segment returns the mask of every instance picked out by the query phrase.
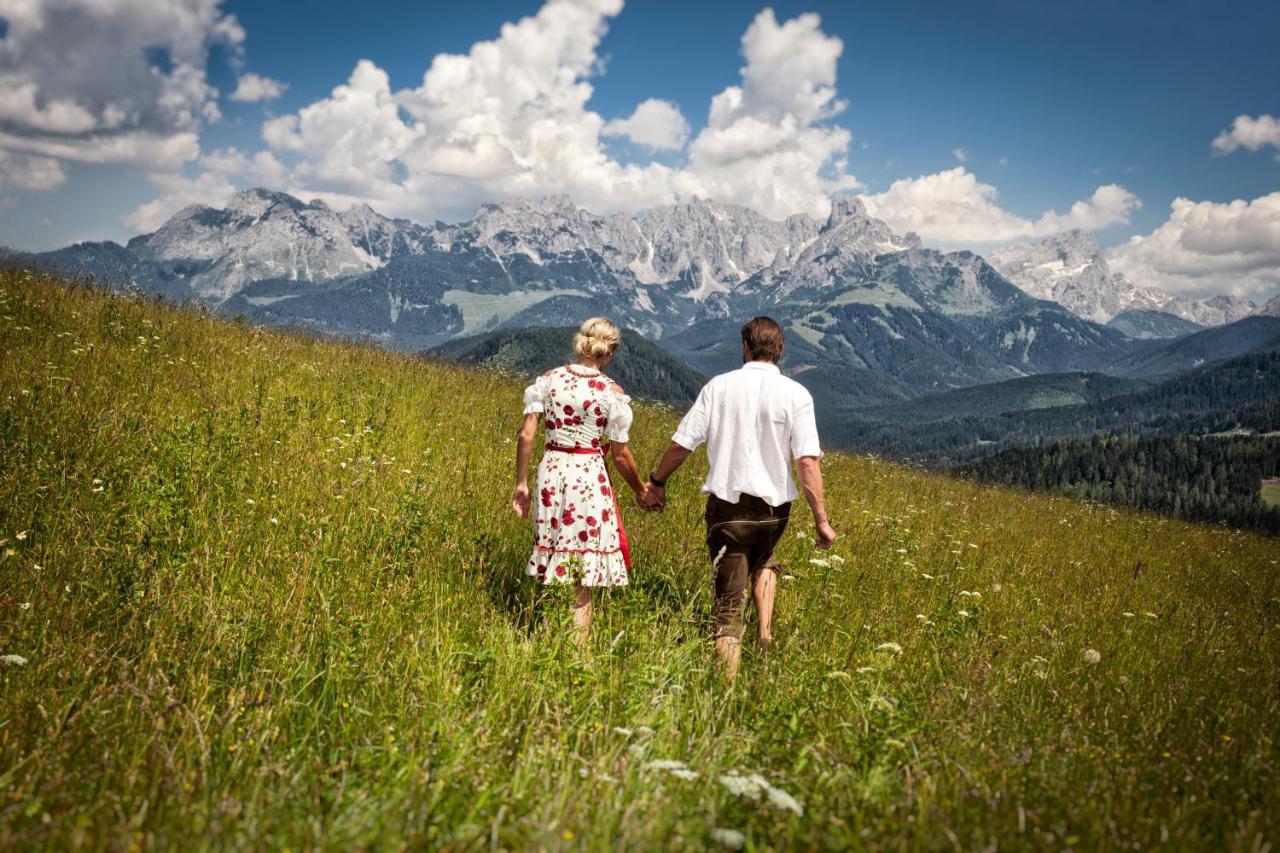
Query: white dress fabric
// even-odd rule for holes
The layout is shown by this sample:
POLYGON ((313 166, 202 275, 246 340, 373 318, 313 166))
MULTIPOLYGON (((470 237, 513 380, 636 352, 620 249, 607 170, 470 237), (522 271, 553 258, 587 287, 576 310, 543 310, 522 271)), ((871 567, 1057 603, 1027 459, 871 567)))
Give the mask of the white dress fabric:
POLYGON ((707 383, 673 435, 673 441, 691 451, 706 441, 710 471, 701 491, 733 504, 744 494, 754 495, 775 508, 799 497, 791 472, 792 460, 807 456, 822 457, 811 394, 803 386, 782 374, 774 363, 751 361, 739 369, 716 376, 707 383))
POLYGON ((534 546, 526 572, 545 583, 562 582, 594 587, 625 585, 628 581, 617 504, 602 450, 605 440, 626 444, 632 419, 629 397, 615 390, 617 386, 597 370, 579 365, 566 365, 541 376, 524 391, 524 414, 543 414, 548 447, 538 465, 536 486, 531 496, 533 508, 534 546), (587 452, 566 452, 553 448, 572 448, 587 452))

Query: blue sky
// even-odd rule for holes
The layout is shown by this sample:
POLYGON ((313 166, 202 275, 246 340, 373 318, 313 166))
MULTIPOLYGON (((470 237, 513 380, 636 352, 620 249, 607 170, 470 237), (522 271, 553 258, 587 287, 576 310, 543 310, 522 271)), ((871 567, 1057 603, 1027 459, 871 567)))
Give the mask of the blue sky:
MULTIPOLYGON (((231 2, 168 21, 165 15, 199 0, 175 0, 96 19, 87 2, 79 19, 7 20, 0 43, 0 82, 33 90, 32 104, 0 108, 0 243, 43 249, 80 239, 124 239, 192 201, 220 204, 231 190, 266 182, 342 204, 365 199, 384 212, 418 218, 463 219, 478 201, 563 189, 590 208, 632 210, 692 195, 713 195, 776 215, 802 211, 819 215, 830 192, 856 192, 896 228, 919 230, 928 244, 981 249, 1075 225, 1094 230, 1119 267, 1172 291, 1269 295, 1280 280, 1280 130, 1266 121, 1280 113, 1280 3, 773 3, 771 20, 760 21, 764 3, 643 1, 554 20, 540 2, 450 3, 231 2), (518 64, 531 45, 561 44, 536 66, 549 73, 525 102, 486 116, 459 116, 466 101, 396 109, 378 119, 330 97, 362 59, 369 63, 358 87, 376 100, 383 74, 390 94, 417 90, 437 53, 467 55, 479 43, 500 38, 503 25, 537 14, 543 25, 497 61, 518 64), (158 41, 166 61, 198 69, 207 88, 174 111, 171 83, 112 93, 112 74, 128 87, 140 72, 117 57, 104 57, 96 74, 80 79, 35 57, 38 48, 81 49, 137 29, 153 65, 158 41), (496 127, 503 151, 464 163, 448 141, 473 126, 496 127), (230 97, 247 73, 282 84, 282 94, 248 102, 230 97), (572 138, 549 145, 530 124, 545 101, 550 122, 572 128, 572 138), (734 86, 747 94, 714 128, 708 126, 711 100, 734 86), (629 132, 599 129, 652 99, 663 103, 629 132), (83 106, 90 118, 51 129, 54 102, 83 106), (129 147, 142 140, 170 146, 159 156, 129 147), (586 103, 575 103, 568 85, 589 84, 586 103), (131 117, 111 124, 104 117, 113 102, 131 117), (373 134, 354 140, 342 121, 373 134), (104 156, 114 134, 129 139, 104 156), (269 138, 264 123, 285 120, 269 138), (314 126, 296 118, 311 108, 314 126)), ((484 79, 472 68, 467 98, 482 99, 493 80, 522 80, 520 67, 484 79)))

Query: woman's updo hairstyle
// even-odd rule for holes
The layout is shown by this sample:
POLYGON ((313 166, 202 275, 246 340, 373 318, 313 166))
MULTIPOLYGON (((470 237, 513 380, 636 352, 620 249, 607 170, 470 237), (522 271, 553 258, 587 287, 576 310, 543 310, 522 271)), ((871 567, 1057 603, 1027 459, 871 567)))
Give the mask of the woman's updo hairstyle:
POLYGON ((621 337, 618 329, 608 318, 596 317, 585 321, 575 335, 573 343, 574 350, 578 357, 600 360, 612 355, 621 343, 621 337))

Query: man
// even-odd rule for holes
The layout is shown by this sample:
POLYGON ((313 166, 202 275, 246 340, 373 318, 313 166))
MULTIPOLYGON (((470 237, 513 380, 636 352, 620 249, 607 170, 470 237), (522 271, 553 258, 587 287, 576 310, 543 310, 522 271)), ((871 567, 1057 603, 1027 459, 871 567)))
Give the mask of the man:
POLYGON ((771 622, 779 568, 772 554, 788 523, 791 503, 798 495, 790 470, 792 460, 816 525, 818 548, 829 549, 837 536, 825 513, 819 442, 811 395, 798 383, 780 374, 777 364, 784 351, 784 335, 777 322, 767 317, 757 317, 741 328, 744 367, 710 379, 682 421, 653 474, 643 502, 650 509, 660 509, 665 502, 665 483, 697 446, 706 441, 710 470, 701 492, 708 494, 706 512, 707 544, 715 575, 715 648, 729 679, 735 678, 740 662, 743 608, 750 579, 759 622, 759 642, 762 653, 772 646, 771 622))

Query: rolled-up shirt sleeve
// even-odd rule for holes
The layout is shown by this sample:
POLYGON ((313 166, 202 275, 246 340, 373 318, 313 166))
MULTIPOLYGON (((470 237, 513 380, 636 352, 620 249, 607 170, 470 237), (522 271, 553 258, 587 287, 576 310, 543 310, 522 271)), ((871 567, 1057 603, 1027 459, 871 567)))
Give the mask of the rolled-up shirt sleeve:
POLYGON ((791 437, 791 451, 793 459, 804 457, 815 457, 819 458, 823 455, 820 445, 812 397, 806 393, 797 401, 793 414, 791 437))
POLYGON ((707 440, 710 404, 708 386, 704 386, 700 392, 694 404, 684 416, 672 437, 673 441, 688 450, 694 450, 707 440))

